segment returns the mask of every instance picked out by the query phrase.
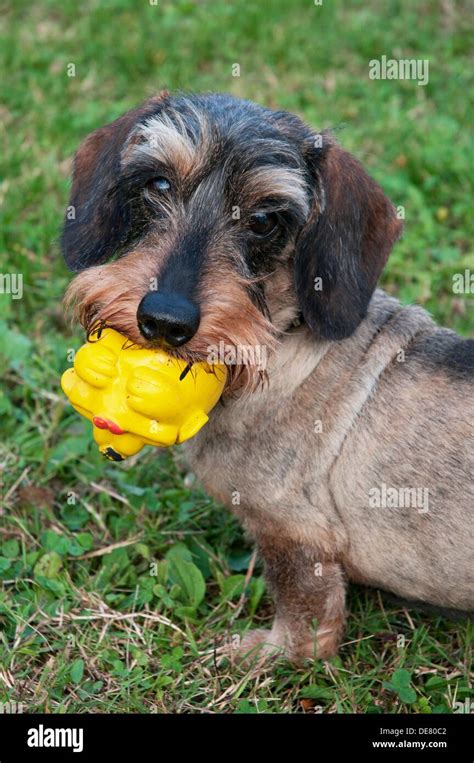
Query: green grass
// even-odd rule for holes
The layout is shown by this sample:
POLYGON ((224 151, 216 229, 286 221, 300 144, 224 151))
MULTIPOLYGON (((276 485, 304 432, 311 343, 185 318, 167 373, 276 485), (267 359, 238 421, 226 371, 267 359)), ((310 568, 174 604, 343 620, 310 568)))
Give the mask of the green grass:
POLYGON ((259 675, 220 662, 213 651, 238 632, 271 622, 271 609, 258 562, 246 589, 244 580, 252 552, 233 518, 180 473, 167 453, 146 452, 136 461, 114 466, 102 460, 93 447, 88 426, 65 404, 58 385, 70 348, 78 348, 83 338, 65 325, 60 300, 70 276, 59 258, 57 239, 67 195, 71 153, 86 134, 160 88, 225 91, 297 112, 317 128, 336 127, 341 142, 358 156, 406 213, 406 231, 387 266, 383 286, 403 300, 422 303, 439 321, 467 335, 472 328, 472 297, 452 294, 452 275, 474 265, 468 242, 471 238, 466 99, 469 87, 467 2, 324 2, 320 8, 308 0, 227 3, 160 0, 158 6, 131 0, 33 3, 19 0, 5 7, 1 47, 4 102, 2 107, 1 272, 24 274, 23 299, 0 294, 0 459, 2 503, 0 520, 0 701, 20 700, 28 711, 162 712, 210 710, 216 712, 445 712, 472 695, 470 672, 472 626, 405 610, 374 592, 352 588, 346 642, 337 659, 299 670, 278 662, 273 672, 259 675), (430 82, 425 88, 408 81, 370 81, 367 62, 382 55, 430 59, 430 82), (231 77, 233 63, 240 63, 241 77, 231 77), (77 76, 67 77, 66 66, 73 62, 77 76))

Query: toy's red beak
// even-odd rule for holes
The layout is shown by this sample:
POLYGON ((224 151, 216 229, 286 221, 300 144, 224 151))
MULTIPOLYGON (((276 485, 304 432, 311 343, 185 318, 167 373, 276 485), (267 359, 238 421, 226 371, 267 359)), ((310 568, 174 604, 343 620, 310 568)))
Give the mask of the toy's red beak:
POLYGON ((116 435, 120 435, 125 433, 120 426, 112 421, 98 416, 93 416, 93 423, 97 428, 101 429, 105 429, 116 435))

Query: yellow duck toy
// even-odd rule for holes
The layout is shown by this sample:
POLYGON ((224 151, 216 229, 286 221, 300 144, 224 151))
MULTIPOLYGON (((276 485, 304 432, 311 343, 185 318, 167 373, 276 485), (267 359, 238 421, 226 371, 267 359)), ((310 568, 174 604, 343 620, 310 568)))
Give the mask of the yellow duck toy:
POLYGON ((183 442, 194 436, 208 420, 208 413, 217 403, 224 389, 227 373, 225 365, 209 365, 202 361, 191 366, 184 361, 172 357, 162 350, 149 350, 130 344, 126 338, 111 328, 106 328, 92 334, 89 341, 76 354, 73 368, 66 370, 61 379, 62 389, 76 410, 93 423, 93 434, 100 451, 110 460, 119 461, 138 452, 145 444, 164 447, 183 442))

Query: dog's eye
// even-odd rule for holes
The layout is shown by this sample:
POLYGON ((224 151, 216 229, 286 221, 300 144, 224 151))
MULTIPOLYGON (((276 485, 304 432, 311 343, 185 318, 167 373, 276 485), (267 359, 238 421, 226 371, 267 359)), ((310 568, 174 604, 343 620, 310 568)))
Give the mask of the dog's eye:
POLYGON ((171 188, 171 184, 168 179, 162 176, 153 178, 149 183, 149 187, 156 192, 161 193, 165 193, 169 192, 171 188))
POLYGON ((276 230, 278 222, 278 216, 274 213, 258 212, 251 215, 249 225, 250 228, 254 234, 260 237, 266 237, 276 230))

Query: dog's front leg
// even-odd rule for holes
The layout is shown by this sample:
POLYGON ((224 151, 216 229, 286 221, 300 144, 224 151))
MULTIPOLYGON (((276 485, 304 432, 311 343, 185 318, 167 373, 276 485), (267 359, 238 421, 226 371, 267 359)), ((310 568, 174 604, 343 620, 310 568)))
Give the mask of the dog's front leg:
POLYGON ((336 653, 343 633, 345 621, 345 581, 342 567, 336 560, 320 556, 317 550, 290 540, 272 537, 257 537, 257 545, 265 564, 265 576, 276 605, 276 616, 271 630, 253 630, 245 635, 239 647, 239 656, 245 657, 260 653, 268 654, 282 652, 292 661, 298 662, 306 658, 326 658, 336 653))

